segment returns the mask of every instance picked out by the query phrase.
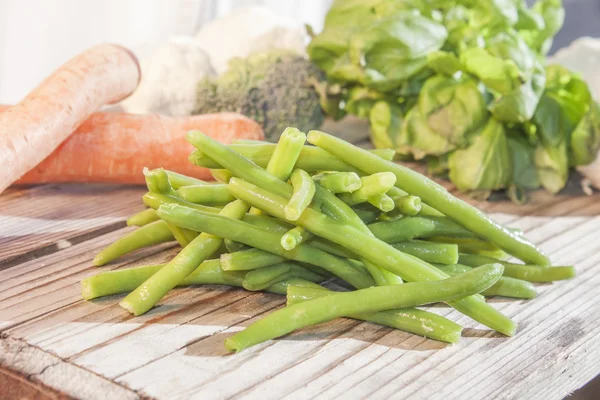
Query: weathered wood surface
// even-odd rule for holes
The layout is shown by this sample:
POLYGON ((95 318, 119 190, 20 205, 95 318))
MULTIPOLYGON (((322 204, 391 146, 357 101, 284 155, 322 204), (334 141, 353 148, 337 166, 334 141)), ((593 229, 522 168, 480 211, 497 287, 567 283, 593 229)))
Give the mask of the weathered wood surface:
POLYGON ((241 397, 267 399, 292 398, 420 398, 424 399, 513 398, 559 399, 585 384, 600 372, 600 258, 600 194, 589 197, 565 195, 552 198, 539 191, 523 208, 504 202, 477 203, 499 221, 525 230, 528 237, 548 252, 555 264, 575 264, 579 275, 571 281, 539 286, 539 297, 531 301, 491 300, 496 307, 520 323, 519 333, 513 338, 501 337, 446 307, 434 307, 435 311, 465 325, 462 342, 452 346, 371 324, 342 319, 303 330, 234 355, 226 354, 222 340, 285 302, 282 297, 218 286, 192 287, 173 290, 155 310, 135 319, 118 306, 118 296, 87 302, 80 300, 79 279, 99 271, 168 260, 176 250, 169 244, 146 250, 100 269, 90 266, 94 253, 130 229, 123 226, 126 216, 142 208, 139 199, 143 189, 95 186, 54 185, 12 190, 0 198, 0 218, 27 217, 1 229, 0 274, 0 364, 76 398, 224 398, 241 397), (86 218, 96 218, 97 224, 85 224, 86 218))

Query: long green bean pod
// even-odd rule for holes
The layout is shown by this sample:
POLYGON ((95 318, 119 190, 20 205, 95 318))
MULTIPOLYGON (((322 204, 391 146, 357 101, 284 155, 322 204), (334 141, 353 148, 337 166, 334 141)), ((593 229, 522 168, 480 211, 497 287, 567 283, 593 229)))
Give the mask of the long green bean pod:
POLYGON ((425 217, 417 216, 370 224, 368 227, 375 236, 388 243, 394 243, 401 242, 417 238, 426 238, 436 236, 441 236, 464 237, 471 238, 475 235, 447 218, 443 217, 425 217))
POLYGON ((190 186, 195 185, 208 184, 201 180, 174 172, 173 171, 165 170, 168 177, 169 182, 173 189, 178 189, 184 186, 190 186))
MULTIPOLYGON (((82 288, 82 298, 89 300, 100 297, 124 293, 128 293, 134 290, 161 269, 168 264, 158 264, 103 272, 93 276, 84 278, 81 282, 82 288)), ((245 271, 223 271, 220 266, 220 261, 218 260, 206 260, 182 281, 176 286, 202 285, 215 284, 235 286, 241 287, 245 276, 245 271)))
POLYGON ((448 264, 457 264, 459 256, 458 246, 455 244, 435 243, 417 240, 408 241, 392 244, 393 247, 403 252, 417 257, 429 263, 448 264))
POLYGON ((281 246, 286 250, 291 250, 311 237, 311 234, 302 227, 295 227, 288 231, 283 234, 281 241, 281 246))
POLYGON ((407 308, 429 303, 443 301, 447 302, 479 293, 494 284, 502 274, 503 267, 498 264, 492 264, 473 270, 459 276, 440 281, 407 283, 402 285, 373 287, 349 292, 341 292, 287 306, 272 313, 229 338, 225 342, 225 346, 231 351, 239 351, 268 340, 282 336, 300 328, 332 320, 336 318, 365 313, 370 313, 401 308, 407 308))
MULTIPOLYGON (((358 172, 358 170, 343 162, 338 158, 323 150, 312 146, 303 146, 297 161, 295 167, 309 172, 328 171, 358 172)), ((266 168, 276 148, 276 144, 272 143, 265 144, 235 144, 226 146, 261 167, 266 168)), ((189 156, 189 160, 194 164, 198 166, 213 169, 219 169, 223 168, 218 160, 214 160, 206 155, 202 150, 196 150, 189 156)), ((392 160, 395 152, 389 149, 368 150, 377 156, 387 160, 392 160)))
POLYGON ((425 202, 473 232, 497 245, 510 254, 526 262, 542 265, 546 265, 550 263, 547 257, 531 243, 522 237, 517 236, 488 217, 483 212, 463 201, 451 195, 445 188, 424 176, 406 167, 392 162, 386 161, 342 140, 318 131, 311 131, 308 136, 309 142, 325 150, 358 169, 367 173, 371 174, 383 171, 391 171, 397 176, 396 186, 414 195, 418 196, 425 202))
POLYGON ((487 263, 491 260, 501 264, 505 267, 505 276, 532 282, 550 282, 569 279, 575 276, 576 272, 573 266, 543 266, 519 264, 508 262, 485 256, 460 253, 459 258, 459 263, 473 267, 477 267, 487 263))
POLYGON ((335 194, 340 193, 351 193, 361 188, 362 182, 358 174, 351 172, 327 172, 315 175, 312 178, 323 187, 335 194))
POLYGON ((476 238, 460 238, 454 237, 435 236, 426 238, 428 241, 440 243, 450 243, 457 244, 460 253, 464 253, 485 256, 498 259, 508 259, 511 257, 501 249, 492 243, 476 238))
POLYGON ((243 219, 243 221, 263 229, 270 231, 279 233, 283 233, 287 232, 293 228, 293 225, 281 220, 264 215, 260 215, 246 214, 243 219))
MULTIPOLYGON (((381 240, 364 233, 347 224, 338 222, 315 210, 308 208, 296 222, 299 226, 303 226, 312 233, 351 249, 363 258, 378 266, 389 270, 408 282, 435 280, 443 279, 449 276, 429 264, 413 256, 400 252, 381 240)), ((448 303, 453 307, 481 323, 493 329, 510 336, 516 332, 516 324, 501 313, 478 298, 470 297, 448 303)), ((243 199, 258 208, 276 217, 285 219, 283 211, 286 201, 281 197, 236 178, 232 178, 230 182, 230 191, 238 198, 243 199)))
POLYGON ((292 195, 284 211, 288 220, 293 221, 299 218, 302 213, 309 205, 313 199, 316 191, 315 183, 307 172, 299 169, 295 169, 290 178, 291 184, 292 182, 293 191, 292 195))
POLYGON ((351 265, 345 260, 305 244, 300 245, 290 251, 283 249, 280 245, 282 234, 266 231, 241 221, 214 214, 214 218, 209 218, 209 214, 176 205, 166 205, 159 208, 158 213, 162 218, 173 223, 188 227, 193 227, 220 237, 228 238, 245 244, 255 248, 261 249, 292 260, 316 265, 323 268, 357 288, 371 287, 374 283, 370 276, 365 274, 351 265))
POLYGON ((127 219, 126 224, 129 226, 136 226, 140 227, 146 225, 150 223, 158 220, 159 218, 156 213, 154 209, 146 209, 142 211, 135 214, 127 219))
MULTIPOLYGON (((403 309, 389 310, 369 313, 354 314, 349 316, 351 318, 371 322, 390 327, 444 342, 457 343, 460 339, 462 327, 442 316, 423 310, 415 308, 405 308, 403 309)), ((317 287, 297 285, 292 284, 288 286, 287 295, 287 304, 291 305, 316 298, 327 296, 336 293, 322 287, 317 287)))
POLYGON ((249 271, 246 275, 243 283, 243 287, 248 290, 253 291, 263 290, 281 281, 292 278, 298 278, 316 283, 324 281, 324 277, 297 264, 288 262, 286 262, 266 267, 249 271))
MULTIPOLYGON (((505 276, 503 276, 493 285, 481 293, 483 296, 499 296, 515 298, 528 299, 536 297, 537 293, 535 287, 532 283, 526 281, 505 276)), ((460 264, 446 265, 436 264, 435 266, 451 276, 455 276, 468 271, 473 268, 460 264)))
POLYGON ((223 253, 220 257, 222 268, 227 271, 252 270, 265 267, 283 262, 286 258, 266 251, 255 248, 251 248, 251 249, 239 251, 234 253, 223 253))
POLYGON ((396 176, 390 172, 379 172, 371 175, 360 177, 362 183, 359 189, 351 193, 345 193, 340 195, 340 198, 350 205, 367 202, 371 198, 385 193, 396 184, 396 176))
POLYGON ((122 256, 142 248, 151 246, 156 244, 168 242, 174 240, 174 238, 166 222, 159 220, 143 226, 123 236, 99 252, 94 258, 92 262, 94 266, 102 266, 122 256))
POLYGON ((226 184, 202 184, 204 185, 185 186, 178 189, 177 191, 180 197, 185 200, 193 203, 202 204, 221 204, 228 203, 235 200, 228 191, 226 184))
MULTIPOLYGON (((144 313, 151 309, 166 293, 180 283, 204 261, 214 253, 220 247, 223 242, 221 237, 214 236, 208 233, 202 233, 193 240, 189 245, 184 248, 163 268, 149 278, 120 302, 121 306, 136 316, 144 313)), ((225 207, 219 215, 230 218, 242 218, 248 209, 248 205, 239 199, 225 207)))
POLYGON ((295 128, 289 127, 285 129, 276 145, 271 157, 267 165, 266 170, 273 175, 284 181, 290 177, 306 140, 306 135, 302 132, 295 128))
POLYGON ((415 216, 420 213, 422 208, 422 204, 421 200, 418 196, 408 195, 393 198, 395 204, 395 208, 402 214, 406 216, 415 216))

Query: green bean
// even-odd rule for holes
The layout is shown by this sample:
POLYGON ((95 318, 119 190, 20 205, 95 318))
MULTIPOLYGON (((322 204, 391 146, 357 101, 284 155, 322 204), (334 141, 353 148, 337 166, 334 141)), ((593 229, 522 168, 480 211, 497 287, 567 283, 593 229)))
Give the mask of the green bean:
MULTIPOLYGON (((207 233, 203 233, 198 236, 187 246, 180 251, 176 257, 154 275, 149 278, 120 302, 121 306, 136 316, 144 313, 151 309, 166 293, 182 281, 204 261, 218 249, 223 242, 221 237, 217 237, 207 233)), ((245 214, 249 207, 242 200, 236 200, 225 207, 219 215, 234 218, 242 218, 245 214)))
MULTIPOLYGON (((177 193, 173 189, 170 184, 167 173, 161 168, 150 170, 148 168, 144 168, 143 172, 145 176, 146 184, 150 192, 170 196, 177 197, 177 193)), ((193 232, 170 224, 167 225, 173 236, 182 247, 185 247, 198 235, 193 232)))
POLYGON ((149 207, 155 210, 159 208, 162 204, 177 204, 186 206, 195 209, 206 212, 217 214, 222 210, 216 207, 205 206, 188 202, 177 197, 156 193, 149 192, 144 194, 142 198, 144 204, 149 207))
POLYGON ((362 265, 368 270, 369 274, 373 277, 373 279, 378 286, 387 286, 392 285, 403 284, 403 279, 394 273, 383 268, 379 267, 368 260, 363 259, 362 265))
POLYGON ((501 249, 493 244, 479 239, 461 238, 439 237, 436 236, 425 239, 429 241, 440 243, 453 243, 458 245, 458 249, 460 253, 479 255, 501 260, 506 260, 510 259, 510 255, 509 255, 501 249))
MULTIPOLYGON (((343 162, 329 153, 313 146, 303 146, 295 166, 308 172, 327 171, 358 172, 358 170, 343 162)), ((266 168, 273 155, 276 145, 272 143, 266 144, 238 144, 226 146, 261 167, 266 168)), ((206 156, 202 150, 195 150, 189 157, 190 161, 197 166, 214 169, 218 169, 223 168, 218 160, 214 160, 207 155, 211 153, 208 150, 206 156)), ((369 151, 382 159, 391 160, 393 157, 393 150, 383 149, 369 151)))
POLYGON ((273 143, 271 142, 266 141, 262 140, 242 139, 233 139, 230 144, 240 144, 259 145, 263 145, 268 144, 273 145, 273 143))
POLYGON ((283 234, 281 241, 281 246, 286 250, 292 250, 298 245, 306 241, 312 235, 302 227, 295 227, 283 234))
MULTIPOLYGON (((352 314, 350 318, 371 322, 401 330, 436 340, 452 343, 457 343, 460 339, 462 327, 444 317, 427 311, 414 308, 405 308, 403 309, 389 310, 370 313, 352 314)), ((291 305, 316 298, 330 295, 336 293, 324 288, 293 284, 288 285, 287 296, 288 305, 291 305)))
POLYGON ((396 185, 407 192, 420 197, 425 202, 470 230, 500 247, 508 253, 522 260, 536 264, 549 265, 549 259, 531 243, 520 237, 516 236, 510 231, 493 221, 478 209, 453 196, 444 188, 430 179, 406 167, 392 162, 386 161, 348 143, 342 140, 318 131, 311 131, 308 136, 308 141, 338 157, 349 164, 362 171, 371 174, 383 171, 391 171, 396 175, 397 179, 396 185))
POLYGON ((286 295, 289 287, 293 286, 297 286, 318 289, 324 289, 323 287, 316 283, 302 279, 298 278, 290 278, 278 282, 272 285, 266 289, 266 291, 282 295, 286 295))
POLYGON ((380 172, 370 175, 361 177, 361 187, 357 190, 351 193, 344 193, 340 195, 341 199, 348 204, 351 205, 367 202, 369 198, 377 196, 386 193, 389 189, 393 187, 396 182, 396 176, 391 172, 380 172))
POLYGON ((425 238, 435 236, 473 237, 472 233, 445 217, 410 217, 389 221, 373 223, 368 226, 371 231, 379 239, 389 243, 395 243, 417 238, 425 238))
POLYGON ((228 203, 235 200, 228 191, 226 184, 206 184, 202 185, 185 186, 178 189, 178 193, 181 198, 192 203, 203 204, 219 204, 228 203))
POLYGON ((421 200, 418 196, 408 195, 401 196, 393 198, 395 205, 396 209, 402 214, 406 216, 415 216, 420 213, 422 208, 422 204, 421 200))
POLYGON ((265 267, 285 261, 285 257, 280 256, 266 251, 254 248, 233 253, 225 253, 220 256, 222 268, 227 271, 251 270, 265 267))
POLYGON ((172 204, 159 207, 158 213, 163 219, 187 227, 194 227, 217 236, 231 239, 245 244, 249 246, 267 251, 286 258, 319 266, 344 280, 356 288, 371 287, 374 283, 371 278, 355 268, 343 259, 339 258, 315 248, 302 244, 290 251, 283 249, 280 245, 282 234, 266 231, 241 221, 214 214, 214 218, 210 218, 211 215, 185 207, 172 204))
MULTIPOLYGON (((492 264, 468 272, 459 276, 446 279, 442 281, 408 283, 400 285, 375 287, 348 292, 341 292, 290 305, 274 312, 226 340, 225 345, 229 351, 239 351, 268 340, 282 336, 300 328, 332 320, 336 318, 366 313, 373 313, 393 309, 413 307, 434 302, 460 299, 481 292, 495 283, 502 274, 503 267, 498 264, 492 264)), ((293 287, 289 287, 287 291, 291 291, 293 287)))
POLYGON ((312 176, 314 181, 318 183, 323 187, 335 194, 340 193, 350 193, 359 189, 362 184, 359 175, 353 172, 327 172, 312 176))
POLYGON ((227 184, 233 175, 232 174, 229 170, 225 169, 210 169, 210 172, 213 178, 218 182, 222 183, 227 184))
POLYGON ((265 215, 260 215, 246 214, 243 219, 244 222, 250 223, 250 224, 269 231, 280 233, 284 233, 288 231, 294 227, 294 226, 288 223, 275 218, 270 217, 265 215))
POLYGON ((505 266, 504 276, 510 277, 530 282, 550 282, 569 279, 575 276, 576 272, 573 266, 543 266, 519 264, 508 262, 485 256, 460 253, 459 258, 459 263, 472 267, 477 267, 492 260, 505 266))
POLYGON ((292 278, 299 278, 313 282, 320 282, 324 280, 322 276, 294 263, 284 262, 267 267, 249 271, 246 275, 243 284, 244 288, 251 291, 256 291, 263 290, 281 281, 292 278))
POLYGON ((405 253, 413 255, 429 263, 450 264, 454 264, 458 262, 459 253, 457 244, 438 243, 416 240, 411 240, 409 241, 392 244, 393 247, 405 253))
POLYGON ((228 252, 232 253, 240 251, 248 249, 246 248, 248 247, 242 244, 228 239, 224 239, 223 244, 224 242, 225 247, 228 252))
MULTIPOLYGON (((351 249, 361 257, 396 274, 406 281, 423 281, 444 279, 448 276, 429 264, 413 256, 401 252, 378 239, 366 234, 347 224, 336 221, 308 207, 297 222, 298 226, 303 226, 312 233, 351 249)), ((513 335, 516 330, 516 324, 497 310, 474 296, 449 303, 453 307, 481 323, 509 336, 513 335)), ((233 195, 276 217, 284 219, 283 211, 286 201, 281 197, 236 178, 231 178, 230 189, 233 195)))
POLYGON ((385 194, 379 194, 381 195, 374 196, 367 199, 368 203, 372 204, 374 206, 385 213, 392 211, 395 207, 394 199, 385 194))
MULTIPOLYGON (((481 293, 483 296, 499 296, 516 298, 529 299, 536 297, 537 293, 535 287, 530 282, 505 276, 503 276, 493 285, 481 293)), ((468 271, 473 268, 460 264, 446 265, 436 264, 435 266, 451 276, 455 276, 468 271)))
POLYGON ((309 205, 312 201, 316 191, 315 183, 314 182, 308 173, 300 169, 295 169, 290 178, 291 184, 292 182, 293 191, 292 195, 284 210, 287 220, 294 221, 299 218, 302 213, 309 205))
MULTIPOLYGON (((89 300, 99 297, 131 292, 161 269, 168 264, 159 264, 104 272, 82 279, 81 283, 82 287, 82 298, 89 300)), ((241 271, 222 271, 219 260, 206 260, 181 282, 177 286, 183 286, 205 284, 218 284, 236 286, 242 286, 243 280, 246 273, 241 271)))
POLYGON ((302 132, 295 128, 289 127, 285 129, 280 138, 267 165, 266 170, 273 175, 284 181, 286 181, 291 175, 306 140, 306 135, 302 132))
POLYGON ((363 203, 352 207, 353 210, 363 222, 363 223, 368 224, 375 222, 381 214, 381 210, 374 207, 367 203, 363 203))
POLYGON ((140 227, 146 225, 159 219, 154 209, 146 209, 141 211, 127 219, 126 224, 129 226, 136 226, 140 227))
POLYGON ((322 238, 313 236, 308 243, 311 246, 340 257, 352 259, 359 259, 358 255, 349 250, 344 247, 332 242, 322 238))
POLYGON ((169 180, 170 184, 174 189, 178 189, 184 186, 190 186, 195 185, 208 184, 207 183, 199 179, 183 175, 169 170, 165 170, 169 180))
POLYGON ((172 241, 174 238, 166 222, 159 220, 138 228, 135 230, 126 234, 105 248, 96 255, 91 263, 96 266, 102 266, 124 255, 139 249, 161 243, 172 241))

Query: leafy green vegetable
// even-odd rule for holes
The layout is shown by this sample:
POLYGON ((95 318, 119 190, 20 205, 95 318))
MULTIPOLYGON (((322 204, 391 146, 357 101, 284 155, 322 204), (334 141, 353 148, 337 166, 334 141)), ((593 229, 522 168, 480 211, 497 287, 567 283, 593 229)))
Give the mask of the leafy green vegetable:
POLYGON ((448 159, 450 180, 461 190, 466 191, 490 191, 506 187, 512 178, 512 167, 510 151, 506 134, 502 125, 493 118, 490 118, 485 126, 469 147, 452 152, 448 159))
POLYGON ((570 167, 592 162, 600 146, 600 109, 592 99, 588 86, 579 76, 560 66, 544 67, 546 54, 564 19, 562 0, 539 0, 530 8, 524 0, 335 0, 327 15, 323 32, 315 37, 308 47, 309 57, 326 72, 328 80, 341 89, 335 95, 334 117, 342 107, 345 112, 370 119, 372 140, 376 147, 394 148, 403 157, 426 161, 431 172, 448 175, 459 189, 485 197, 491 190, 508 189, 509 196, 519 203, 525 200, 527 191, 542 187, 554 193, 564 188, 570 167))

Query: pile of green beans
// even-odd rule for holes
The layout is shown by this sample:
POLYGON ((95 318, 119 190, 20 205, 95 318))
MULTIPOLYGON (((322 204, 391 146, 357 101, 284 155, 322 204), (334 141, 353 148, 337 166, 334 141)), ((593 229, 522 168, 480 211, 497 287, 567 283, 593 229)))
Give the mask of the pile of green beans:
POLYGON ((304 327, 342 317, 367 321, 453 344, 460 339, 462 327, 446 318, 416 307, 442 301, 478 322, 510 337, 517 332, 517 324, 485 301, 485 297, 499 296, 527 300, 537 296, 535 282, 549 282, 571 278, 576 274, 572 266, 550 266, 547 257, 519 232, 501 226, 477 209, 456 198, 428 178, 393 162, 393 151, 367 151, 319 131, 311 131, 308 136, 294 128, 286 128, 277 144, 254 141, 223 145, 194 130, 185 137, 197 149, 189 156, 192 163, 210 170, 216 182, 206 182, 162 169, 144 170, 148 192, 141 199, 148 208, 130 217, 126 223, 132 230, 97 254, 92 263, 99 267, 143 248, 170 242, 182 249, 169 263, 107 271, 82 279, 82 295, 86 300, 126 293, 119 305, 136 316, 151 310, 174 287, 197 285, 225 285, 287 296, 287 305, 228 338, 224 345, 231 351, 238 351, 304 327), (324 287, 333 281, 354 289, 340 293, 324 287), (507 261, 511 256, 523 262, 507 261))

